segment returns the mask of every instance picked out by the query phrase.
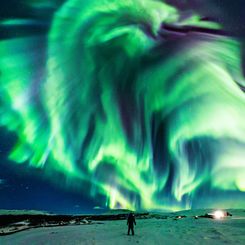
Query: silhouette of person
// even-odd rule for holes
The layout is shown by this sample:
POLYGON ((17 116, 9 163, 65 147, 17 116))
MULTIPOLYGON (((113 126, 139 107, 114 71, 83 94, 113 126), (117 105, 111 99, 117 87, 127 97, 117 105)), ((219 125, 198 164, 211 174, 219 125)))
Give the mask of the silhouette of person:
POLYGON ((127 220, 128 230, 128 236, 130 232, 131 229, 132 235, 134 235, 134 225, 136 225, 135 216, 134 217, 133 213, 130 213, 127 220))

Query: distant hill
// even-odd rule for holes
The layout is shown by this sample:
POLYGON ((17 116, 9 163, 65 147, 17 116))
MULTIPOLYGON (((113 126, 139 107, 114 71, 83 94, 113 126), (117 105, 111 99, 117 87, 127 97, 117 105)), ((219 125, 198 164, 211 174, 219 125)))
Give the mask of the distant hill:
POLYGON ((45 215, 50 214, 49 212, 45 211, 29 210, 10 210, 0 209, 0 215, 45 215))
POLYGON ((102 214, 106 215, 110 215, 123 214, 133 212, 133 211, 126 209, 112 209, 110 210, 106 210, 108 211, 102 214))

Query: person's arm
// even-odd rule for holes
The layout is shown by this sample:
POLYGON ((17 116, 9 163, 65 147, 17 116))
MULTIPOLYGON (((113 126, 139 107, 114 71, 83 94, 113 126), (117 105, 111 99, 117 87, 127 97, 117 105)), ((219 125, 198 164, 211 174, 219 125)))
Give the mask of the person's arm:
POLYGON ((136 222, 134 217, 134 223, 136 226, 136 222))

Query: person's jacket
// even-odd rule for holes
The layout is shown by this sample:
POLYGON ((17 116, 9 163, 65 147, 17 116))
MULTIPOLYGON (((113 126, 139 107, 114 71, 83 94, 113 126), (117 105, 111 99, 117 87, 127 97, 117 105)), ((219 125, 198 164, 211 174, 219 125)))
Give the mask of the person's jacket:
POLYGON ((129 215, 127 221, 127 225, 129 226, 133 226, 134 223, 136 225, 135 217, 133 215, 129 215))

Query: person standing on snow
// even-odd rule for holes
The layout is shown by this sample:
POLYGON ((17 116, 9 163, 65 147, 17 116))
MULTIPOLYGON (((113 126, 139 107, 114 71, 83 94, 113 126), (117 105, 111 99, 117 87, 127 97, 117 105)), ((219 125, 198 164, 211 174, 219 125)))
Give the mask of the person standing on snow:
POLYGON ((129 235, 131 229, 132 235, 134 235, 134 225, 136 225, 135 217, 133 213, 130 213, 127 220, 128 230, 128 235, 129 235))

